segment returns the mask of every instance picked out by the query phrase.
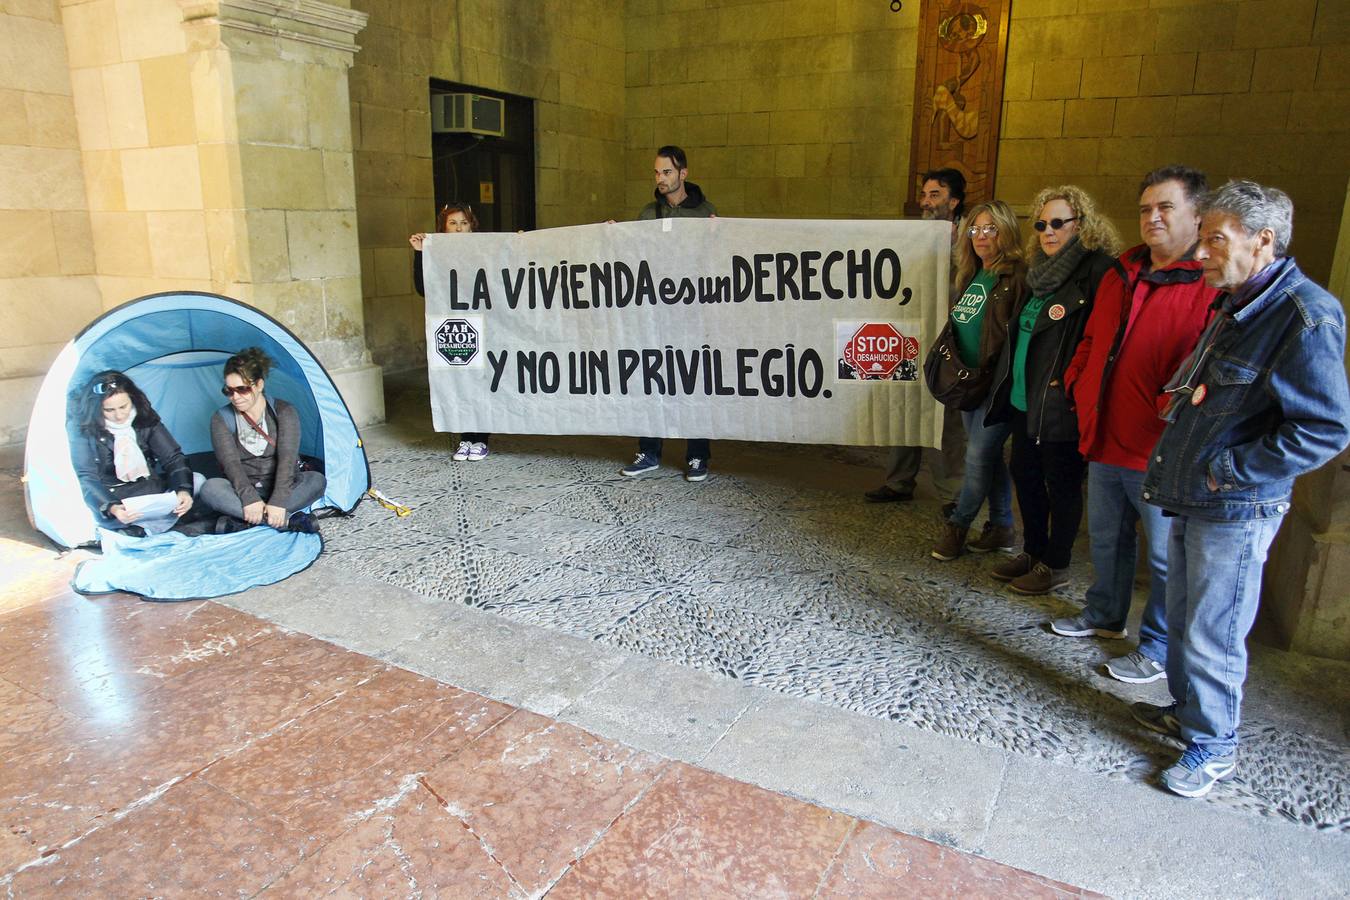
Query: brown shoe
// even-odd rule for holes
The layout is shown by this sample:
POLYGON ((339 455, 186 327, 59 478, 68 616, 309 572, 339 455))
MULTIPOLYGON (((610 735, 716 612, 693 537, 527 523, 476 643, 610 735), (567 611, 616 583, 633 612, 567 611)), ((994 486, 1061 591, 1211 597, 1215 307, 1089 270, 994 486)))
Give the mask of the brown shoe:
POLYGON ((996 551, 1011 552, 1015 547, 1015 532, 1011 526, 997 526, 990 522, 986 522, 979 537, 967 543, 967 548, 973 552, 980 553, 996 551))
POLYGON ((1029 573, 1036 563, 1027 553, 1023 552, 1013 558, 1001 563, 993 568, 990 573, 993 578, 1000 581, 1010 581, 1029 573))
POLYGON ((1067 569, 1052 569, 1042 562, 1037 562, 1028 573, 1012 580, 1009 584, 1010 589, 1020 594, 1027 595, 1041 595, 1067 583, 1068 579, 1067 569))
POLYGON ((969 529, 950 523, 946 523, 941 536, 929 555, 933 558, 942 561, 948 561, 956 559, 964 553, 967 534, 969 529))

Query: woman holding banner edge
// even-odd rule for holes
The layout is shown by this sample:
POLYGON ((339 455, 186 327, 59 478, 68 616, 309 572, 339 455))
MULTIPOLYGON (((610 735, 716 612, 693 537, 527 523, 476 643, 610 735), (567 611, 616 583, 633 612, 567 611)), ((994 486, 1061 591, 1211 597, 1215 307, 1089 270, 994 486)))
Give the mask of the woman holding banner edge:
MULTIPOLYGON (((437 215, 437 233, 470 233, 479 231, 478 220, 470 204, 463 202, 455 202, 442 206, 437 215)), ((463 432, 452 457, 453 461, 481 461, 489 455, 488 443, 490 439, 490 433, 463 432)), ((423 270, 423 244, 427 233, 417 233, 410 236, 409 241, 415 252, 413 264, 414 284, 417 293, 425 299, 425 290, 423 270)))
POLYGON ((964 474, 958 498, 930 555, 941 562, 956 559, 968 549, 980 553, 1014 548, 1010 477, 1003 451, 1010 431, 1007 422, 985 424, 989 408, 988 382, 1007 342, 1009 322, 1014 309, 1021 307, 1026 297, 1026 269, 1016 215, 1006 202, 996 200, 975 206, 967 213, 963 236, 957 246, 952 310, 949 315, 954 348, 963 365, 987 381, 983 398, 974 409, 962 409, 960 413, 967 437, 964 474), (979 537, 967 543, 967 534, 986 499, 990 515, 979 537))

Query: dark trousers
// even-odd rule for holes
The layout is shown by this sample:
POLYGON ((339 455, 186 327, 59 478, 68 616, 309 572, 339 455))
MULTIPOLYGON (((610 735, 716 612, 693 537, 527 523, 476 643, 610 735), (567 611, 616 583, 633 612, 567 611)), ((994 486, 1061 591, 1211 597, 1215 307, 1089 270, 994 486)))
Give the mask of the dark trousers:
MULTIPOLYGON (((686 439, 686 462, 696 458, 707 462, 710 458, 710 439, 686 439)), ((659 460, 662 455, 664 439, 657 437, 641 437, 639 441, 639 449, 641 453, 651 456, 659 460)))
POLYGON ((467 441, 471 443, 482 443, 487 444, 490 439, 490 433, 479 433, 463 432, 460 437, 462 441, 467 441))
POLYGON ((1011 473, 1018 500, 1024 535, 1024 552, 1053 569, 1064 569, 1070 564, 1072 547, 1080 526, 1083 512, 1083 479, 1087 464, 1078 451, 1076 441, 1037 442, 1027 434, 1026 414, 1015 412, 1012 421, 1011 473))

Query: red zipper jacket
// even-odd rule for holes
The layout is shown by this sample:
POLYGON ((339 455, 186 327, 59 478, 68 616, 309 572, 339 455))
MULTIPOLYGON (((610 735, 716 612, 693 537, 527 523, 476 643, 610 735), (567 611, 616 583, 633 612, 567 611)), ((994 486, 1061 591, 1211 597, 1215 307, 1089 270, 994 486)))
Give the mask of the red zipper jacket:
POLYGON ((1150 260, 1149 247, 1143 244, 1123 252, 1114 267, 1102 278, 1084 335, 1064 375, 1065 385, 1078 416, 1080 452, 1087 460, 1142 471, 1147 468, 1150 453, 1166 425, 1158 415, 1166 401, 1161 390, 1194 347, 1209 318, 1217 291, 1205 285, 1200 264, 1189 255, 1157 271, 1146 270, 1150 260))

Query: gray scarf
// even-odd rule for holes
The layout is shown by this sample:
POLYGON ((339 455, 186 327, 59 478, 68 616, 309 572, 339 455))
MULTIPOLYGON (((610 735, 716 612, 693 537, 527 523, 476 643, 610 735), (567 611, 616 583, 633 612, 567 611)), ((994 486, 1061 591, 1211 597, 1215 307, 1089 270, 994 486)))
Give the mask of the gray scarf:
POLYGON ((1082 245, 1078 235, 1076 235, 1053 256, 1048 256, 1038 247, 1035 252, 1027 276, 1027 283, 1034 297, 1046 297, 1058 291, 1073 273, 1081 261, 1090 251, 1082 245))

